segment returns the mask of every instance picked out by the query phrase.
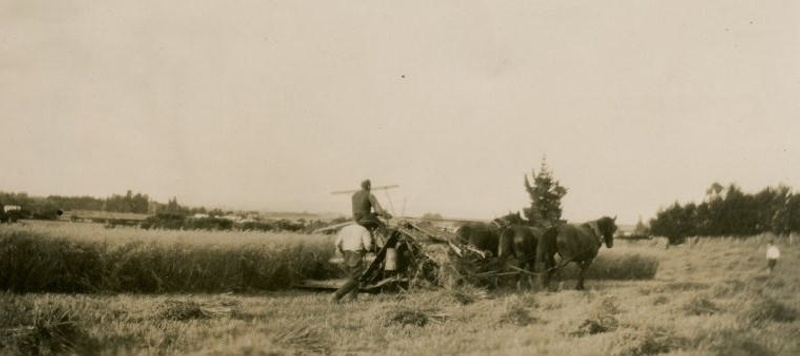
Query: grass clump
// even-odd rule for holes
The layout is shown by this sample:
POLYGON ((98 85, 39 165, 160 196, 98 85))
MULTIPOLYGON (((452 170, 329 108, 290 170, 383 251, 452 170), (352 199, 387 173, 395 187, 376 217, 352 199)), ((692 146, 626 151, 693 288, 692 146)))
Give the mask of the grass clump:
POLYGON ((709 330, 701 330, 691 341, 691 345, 692 349, 701 350, 710 354, 719 355, 751 355, 756 356, 771 355, 776 354, 770 348, 759 342, 750 335, 742 328, 725 328, 709 330))
POLYGON ((53 354, 77 354, 92 353, 99 347, 99 343, 89 335, 79 323, 75 314, 68 309, 56 306, 48 306, 40 308, 31 303, 21 299, 3 295, 0 299, 0 354, 23 354, 30 355, 53 354))
POLYGON ((662 292, 682 292, 703 290, 709 288, 708 284, 704 283, 694 282, 671 282, 658 289, 662 292))
POLYGON ((330 354, 330 346, 328 341, 323 337, 324 333, 319 330, 309 321, 301 322, 297 322, 284 328, 279 332, 271 335, 270 340, 272 344, 278 346, 279 350, 275 350, 275 354, 295 354, 299 355, 312 354, 330 354))
POLYGON ((617 334, 612 342, 609 352, 610 355, 631 355, 635 356, 644 355, 654 355, 666 353, 684 348, 688 340, 676 336, 668 329, 661 327, 647 327, 642 329, 626 329, 621 331, 617 334))
MULTIPOLYGON (((455 306, 461 307, 470 305, 480 301, 488 299, 491 296, 487 290, 466 285, 456 289, 440 289, 427 294, 422 294, 421 303, 431 307, 445 308, 455 306)), ((405 295, 399 295, 398 298, 405 298, 405 295)))
POLYGON ((209 319, 213 317, 204 310, 198 303, 191 301, 184 302, 176 301, 167 301, 158 316, 159 319, 182 321, 186 321, 196 319, 209 319))
POLYGON ((531 315, 531 310, 537 308, 538 302, 532 294, 522 295, 516 294, 512 294, 503 298, 502 307, 496 315, 498 325, 509 325, 522 327, 532 324, 541 322, 541 320, 535 316, 531 315))
POLYGON ((517 305, 509 308, 503 313, 501 315, 499 320, 501 324, 513 325, 518 326, 526 326, 535 323, 539 321, 536 317, 531 316, 529 312, 526 308, 517 305))
POLYGON ((157 315, 157 319, 163 320, 182 321, 211 319, 219 317, 229 315, 234 311, 236 304, 232 305, 224 301, 220 304, 203 304, 190 300, 167 300, 159 307, 159 311, 157 315))
POLYGON ((763 297, 751 303, 746 309, 744 313, 741 317, 743 321, 758 324, 769 322, 789 323, 798 320, 799 312, 795 309, 787 306, 773 299, 765 297, 763 297))
POLYGON ((422 327, 428 324, 429 318, 427 314, 416 310, 405 309, 403 310, 399 310, 394 312, 389 316, 387 324, 394 325, 409 326, 413 326, 422 327))
POLYGON ((619 326, 619 322, 615 316, 620 313, 619 305, 612 299, 606 298, 589 313, 589 317, 579 324, 576 330, 569 332, 569 335, 581 337, 582 336, 593 335, 617 330, 619 326))
POLYGON ((736 280, 727 280, 716 284, 712 287, 711 291, 715 297, 729 297, 737 295, 741 293, 746 288, 746 284, 744 282, 736 280))
POLYGON ((383 325, 387 327, 392 326, 409 327, 423 327, 427 325, 431 322, 443 322, 447 316, 434 310, 429 310, 421 308, 416 308, 398 305, 397 306, 391 307, 385 312, 383 325))
POLYGON ((693 298, 683 306, 683 309, 687 315, 701 316, 702 315, 712 315, 717 313, 721 310, 717 306, 706 297, 700 296, 693 298))

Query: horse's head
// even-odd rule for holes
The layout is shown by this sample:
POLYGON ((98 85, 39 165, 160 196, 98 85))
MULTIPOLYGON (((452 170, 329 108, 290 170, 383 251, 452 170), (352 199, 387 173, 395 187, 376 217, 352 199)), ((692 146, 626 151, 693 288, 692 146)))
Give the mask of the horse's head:
POLYGON ((502 227, 506 227, 512 225, 519 225, 524 224, 524 220, 521 216, 519 210, 515 213, 510 212, 503 216, 494 219, 493 222, 495 224, 502 227))
POLYGON ((617 227, 615 223, 616 217, 612 218, 606 216, 597 220, 597 226, 603 236, 605 243, 608 248, 613 248, 613 237, 617 229, 617 227))

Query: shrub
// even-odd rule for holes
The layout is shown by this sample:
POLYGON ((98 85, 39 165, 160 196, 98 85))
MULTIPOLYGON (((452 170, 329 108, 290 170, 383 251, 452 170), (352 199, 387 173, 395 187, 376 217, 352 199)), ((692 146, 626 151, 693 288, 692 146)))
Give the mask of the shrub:
POLYGON ((232 220, 220 218, 209 217, 205 218, 196 219, 194 218, 186 219, 182 227, 183 229, 194 230, 204 230, 217 231, 232 230, 234 226, 234 222, 232 220))
POLYGON ((142 222, 141 227, 147 229, 159 229, 178 230, 183 228, 187 219, 185 215, 177 213, 160 213, 149 217, 142 222))

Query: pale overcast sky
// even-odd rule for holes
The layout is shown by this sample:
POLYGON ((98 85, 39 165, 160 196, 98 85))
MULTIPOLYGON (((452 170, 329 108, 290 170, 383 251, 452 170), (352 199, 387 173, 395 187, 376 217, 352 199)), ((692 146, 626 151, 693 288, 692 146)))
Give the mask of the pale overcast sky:
POLYGON ((800 189, 800 5, 795 1, 450 1, 56 1, 0 0, 0 141, 5 149, 0 158, 0 190, 42 195, 89 195, 104 197, 131 189, 163 202, 175 195, 182 204, 282 211, 349 212, 349 197, 329 194, 332 190, 355 189, 363 178, 371 178, 374 185, 399 184, 401 188, 376 195, 397 214, 439 213, 451 217, 488 219, 529 204, 522 177, 539 167, 543 155, 568 194, 563 201, 565 218, 576 222, 614 214, 625 224, 649 219, 673 201, 700 201, 711 182, 736 183, 749 193, 782 183, 800 189))

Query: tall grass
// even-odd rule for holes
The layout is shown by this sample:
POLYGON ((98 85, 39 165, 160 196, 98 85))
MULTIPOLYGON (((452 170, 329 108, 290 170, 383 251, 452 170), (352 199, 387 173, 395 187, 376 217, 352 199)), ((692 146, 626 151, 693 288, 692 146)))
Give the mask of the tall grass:
POLYGON ((328 278, 338 273, 338 268, 328 263, 333 253, 331 237, 293 234, 257 233, 147 231, 135 229, 121 229, 109 230, 81 224, 64 224, 56 228, 52 226, 4 227, 0 232, 0 289, 17 293, 34 292, 130 292, 143 293, 198 292, 218 292, 285 289, 303 278, 328 278))
MULTIPOLYGON (((586 280, 642 280, 653 279, 658 271, 659 262, 657 258, 651 255, 638 253, 619 253, 611 255, 602 254, 590 265, 586 273, 586 280)), ((576 279, 579 274, 579 269, 575 263, 571 263, 564 267, 559 273, 560 277, 566 279, 576 279)))

